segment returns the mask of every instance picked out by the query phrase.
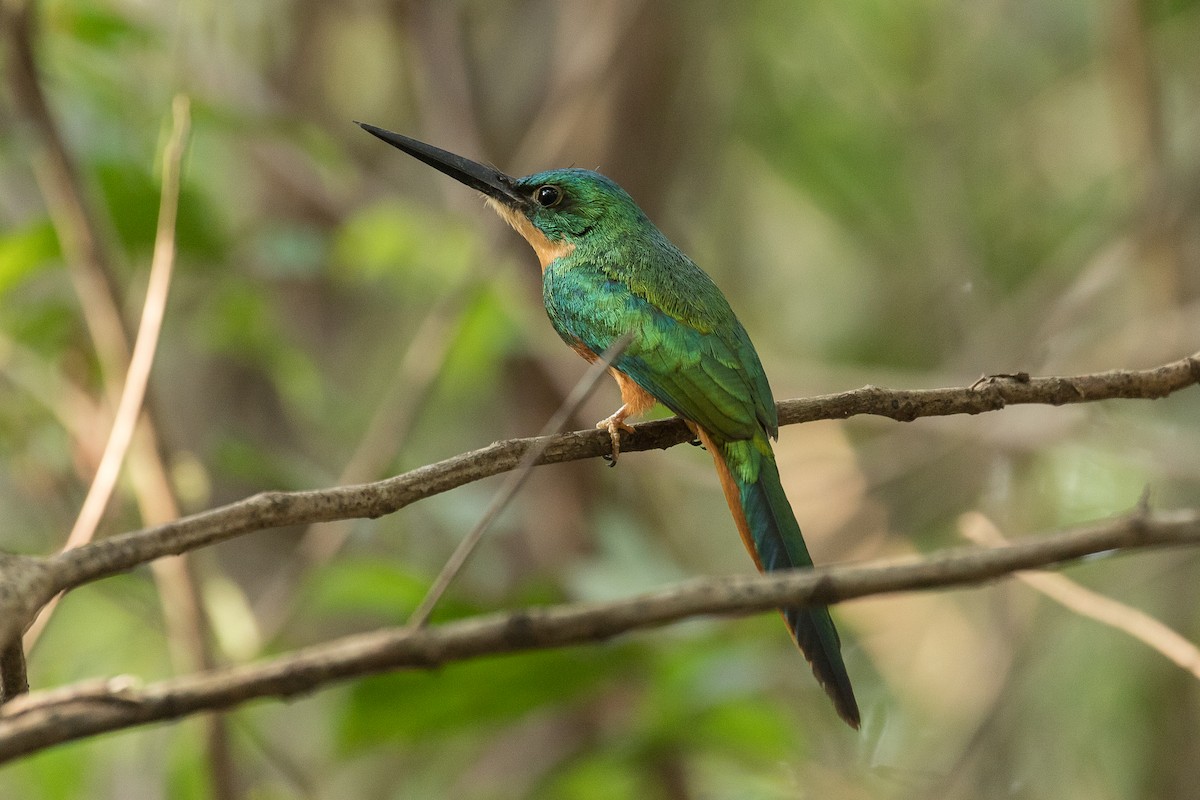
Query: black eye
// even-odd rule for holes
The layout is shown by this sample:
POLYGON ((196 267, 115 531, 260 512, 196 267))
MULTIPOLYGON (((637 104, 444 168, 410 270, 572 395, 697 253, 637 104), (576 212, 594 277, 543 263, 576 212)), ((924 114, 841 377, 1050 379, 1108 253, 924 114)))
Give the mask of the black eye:
POLYGON ((538 204, 543 207, 551 207, 557 204, 562 198, 562 192, 558 187, 551 185, 543 185, 536 190, 535 195, 535 199, 538 204))

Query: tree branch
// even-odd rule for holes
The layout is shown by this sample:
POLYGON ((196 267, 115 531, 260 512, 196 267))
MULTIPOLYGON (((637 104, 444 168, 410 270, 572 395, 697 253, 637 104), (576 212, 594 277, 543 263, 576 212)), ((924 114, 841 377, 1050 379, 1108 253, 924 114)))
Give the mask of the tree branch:
POLYGON ((402 668, 430 668, 477 657, 607 640, 618 635, 701 615, 741 615, 791 605, 830 604, 871 595, 948 587, 983 582, 1019 571, 1055 565, 1106 551, 1130 552, 1156 546, 1200 543, 1200 510, 1149 513, 1140 508, 1130 515, 1000 547, 962 547, 927 558, 798 571, 786 574, 693 580, 620 601, 572 604, 485 615, 427 628, 396 628, 345 637, 270 660, 178 677, 142 686, 128 678, 88 682, 21 697, 0 708, 0 763, 54 745, 100 733, 237 705, 262 696, 291 697, 346 679, 402 668))
MULTIPOLYGON (((1087 588, 1064 575, 1039 572, 1019 572, 1013 576, 1054 601, 1074 612, 1120 631, 1150 647, 1200 680, 1200 648, 1158 619, 1146 612, 1087 588)), ((993 522, 978 512, 970 512, 959 517, 959 532, 971 541, 984 546, 1003 546, 1009 543, 993 522)))
POLYGON ((0 650, 0 702, 6 702, 12 698, 28 692, 29 688, 26 670, 24 650, 20 641, 13 641, 0 650))
MULTIPOLYGON (((89 202, 80 169, 55 118, 40 79, 36 55, 39 9, 34 0, 0 0, 0 32, 8 41, 8 77, 18 118, 30 129, 29 144, 35 174, 45 200, 100 368, 106 395, 115 409, 122 405, 123 386, 130 386, 131 350, 114 268, 116 260, 105 240, 96 210, 89 202)), ((156 561, 154 571, 171 643, 198 668, 212 662, 198 587, 183 559, 156 561)), ((180 512, 165 464, 156 444, 158 436, 153 414, 145 408, 131 444, 128 466, 143 522, 152 525, 177 518, 180 512)), ((237 796, 227 779, 229 759, 220 720, 211 721, 210 749, 215 796, 225 798, 237 796)), ((20 646, 19 639, 31 619, 27 612, 38 612, 52 596, 36 596, 37 605, 18 609, 26 613, 0 624, 0 651, 20 646)), ((155 262, 166 249, 174 250, 174 232, 163 229, 168 219, 174 229, 175 201, 164 184, 159 230, 155 246, 155 262)), ((103 486, 98 484, 95 498, 82 517, 75 539, 80 540, 87 528, 89 515, 99 508, 103 486)), ((18 682, 10 671, 22 665, 17 659, 7 659, 0 679, 14 687, 18 682)), ((13 610, 0 605, 0 617, 13 610)), ((154 288, 148 286, 147 309, 154 288)), ((172 170, 164 165, 164 182, 172 170)))
MULTIPOLYGON (((179 554, 255 531, 282 526, 355 518, 376 518, 433 495, 516 468, 530 447, 544 448, 536 463, 547 464, 601 456, 609 452, 609 437, 605 431, 587 430, 551 436, 503 441, 374 483, 295 492, 265 492, 237 502, 146 529, 114 536, 37 561, 45 569, 27 583, 34 593, 0 593, 0 642, 10 641, 37 609, 57 593, 131 569, 167 555, 179 554)), ((1120 398, 1156 399, 1200 382, 1200 352, 1160 367, 1137 371, 1120 370, 1072 377, 997 376, 978 380, 974 386, 925 390, 892 390, 871 386, 843 393, 783 401, 779 406, 781 425, 870 414, 908 422, 921 417, 993 411, 1015 404, 1064 404, 1120 398)), ((691 434, 676 418, 637 424, 634 433, 622 437, 622 452, 662 449, 690 440, 691 434)))
MULTIPOLYGON (((154 252, 150 267, 142 316, 117 407, 101 459, 73 527, 63 546, 63 550, 74 548, 92 540, 114 492, 140 417, 161 332, 175 260, 175 233, 180 189, 182 162, 190 126, 190 102, 184 95, 178 95, 173 104, 173 129, 163 154, 163 173, 161 203, 154 252)), ((55 607, 55 599, 41 609, 37 620, 24 637, 26 647, 32 647, 55 607)))

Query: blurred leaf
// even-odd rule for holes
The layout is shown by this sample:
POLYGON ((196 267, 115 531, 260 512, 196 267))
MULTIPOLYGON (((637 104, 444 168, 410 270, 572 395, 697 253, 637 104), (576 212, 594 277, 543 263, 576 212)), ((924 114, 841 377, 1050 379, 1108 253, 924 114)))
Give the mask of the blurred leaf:
POLYGON ((420 742, 479 730, 519 718, 546 705, 562 705, 586 697, 606 678, 618 653, 611 647, 591 646, 554 651, 524 653, 478 659, 446 666, 430 672, 407 671, 366 679, 354 685, 338 729, 342 746, 352 751, 375 746, 391 741, 420 742))
POLYGON ((0 295, 4 294, 31 274, 53 264, 61 257, 57 239, 53 226, 49 220, 43 220, 0 236, 0 295))
POLYGON ((309 279, 318 277, 324 273, 328 252, 328 241, 323 231, 315 226, 296 223, 281 222, 266 226, 256 234, 253 241, 256 261, 265 267, 259 271, 266 277, 273 279, 309 279))
POLYGON ((1175 16, 1195 12, 1200 5, 1200 0, 1150 0, 1142 6, 1148 19, 1157 22, 1168 20, 1175 16))
POLYGON ((294 460, 286 455, 263 448, 259 443, 245 440, 229 435, 221 437, 213 448, 211 456, 214 471, 226 480, 239 482, 249 486, 278 489, 309 488, 294 460))
POLYGON ((1047 450, 1039 456, 1040 467, 1035 474, 1043 477, 1044 491, 1053 492, 1053 498, 1046 498, 1057 510, 1056 524, 1064 526, 1079 524, 1125 512, 1136 504, 1148 481, 1146 472, 1119 455, 1102 448, 1079 445, 1067 445, 1047 450))
POLYGON ((686 639, 678 635, 653 649, 650 667, 652 678, 647 684, 646 707, 639 717, 646 722, 644 747, 651 749, 685 741, 688 746, 739 758, 768 762, 795 752, 800 743, 785 713, 785 706, 771 704, 770 695, 776 685, 763 660, 763 651, 748 649, 743 640, 715 633, 686 639))
POLYGON ((34 298, 20 297, 20 302, 15 302, 21 292, 15 292, 0 303, 0 323, 8 335, 42 354, 57 355, 69 344, 73 343, 81 326, 78 307, 71 297, 55 295, 34 298))
POLYGON ((215 351, 244 357, 248 360, 269 360, 281 347, 273 310, 262 293, 253 287, 243 284, 226 284, 220 293, 212 298, 210 314, 202 326, 202 331, 209 346, 215 351))
POLYGON ((747 62, 749 90, 740 94, 743 105, 737 120, 757 152, 785 177, 798 185, 835 216, 861 230, 894 235, 912 217, 905 185, 907 151, 895 128, 906 123, 900 98, 889 94, 905 84, 892 69, 921 49, 914 40, 915 15, 888 4, 860 3, 843 19, 830 19, 815 5, 767 3, 774 13, 746 16, 751 44, 747 62), (852 24, 854 33, 872 39, 877 46, 860 51, 828 26, 852 24), (797 47, 810 48, 825 61, 843 66, 833 77, 816 69, 821 60, 798 54, 797 47), (830 91, 837 89, 836 102, 830 102, 830 91))
POLYGON ((407 570, 385 561, 375 560, 351 560, 343 559, 321 570, 311 579, 305 606, 325 614, 369 613, 385 622, 400 624, 405 621, 424 596, 431 582, 431 576, 407 570))
POLYGON ((44 800, 70 800, 86 796, 91 754, 84 744, 74 744, 45 750, 6 766, 5 777, 13 785, 25 787, 26 797, 32 796, 44 800))
POLYGON ((90 0, 56 0, 46 4, 46 17, 49 25, 82 43, 99 49, 112 50, 125 43, 148 44, 155 39, 149 28, 134 21, 129 15, 121 14, 90 0))
POLYGON ((319 415, 325 396, 324 383, 320 371, 307 353, 284 339, 276 308, 258 286, 240 282, 227 281, 218 286, 206 306, 206 314, 196 321, 198 335, 212 351, 236 357, 247 364, 266 368, 275 386, 295 410, 319 415))
POLYGON ((597 528, 604 531, 604 536, 597 541, 595 553, 574 565, 566 580, 576 597, 590 601, 608 601, 642 592, 651 591, 664 585, 687 577, 644 521, 632 518, 622 510, 611 510, 602 508, 597 511, 597 528))
POLYGON ((173 738, 168 767, 166 784, 171 800, 202 800, 213 797, 212 772, 208 749, 195 726, 182 728, 172 731, 173 738))
POLYGON ((640 764, 632 762, 619 752, 601 751, 588 754, 576 760, 566 768, 551 782, 543 796, 563 800, 649 800, 665 797, 663 793, 653 791, 646 775, 640 764))
POLYGON ((771 704, 765 697, 757 700, 745 699, 721 704, 700 715, 690 730, 692 740, 705 748, 737 756, 741 760, 769 762, 796 755, 795 748, 788 745, 795 742, 795 727, 779 704, 771 704))
POLYGON ((507 360, 507 356, 519 333, 519 327, 512 315, 521 311, 520 302, 515 299, 507 286, 498 281, 488 284, 477 294, 463 317, 453 346, 447 356, 441 379, 441 391, 450 395, 460 392, 478 392, 480 387, 495 385, 507 360))
MULTIPOLYGON (((113 224, 124 246, 136 256, 142 258, 152 250, 156 233, 161 191, 159 180, 151 171, 152 159, 145 163, 105 161, 94 165, 93 169, 104 196, 113 224)), ((175 244, 181 254, 210 259, 219 258, 225 251, 225 245, 212 221, 214 216, 208 208, 206 198, 185 180, 180 192, 175 244)))
POLYGON ((359 209, 348 218, 335 238, 332 256, 335 265, 343 276, 370 282, 386 279, 419 296, 431 294, 454 285, 479 256, 476 233, 467 227, 448 221, 444 213, 433 211, 426 205, 417 205, 399 200, 387 200, 359 209))

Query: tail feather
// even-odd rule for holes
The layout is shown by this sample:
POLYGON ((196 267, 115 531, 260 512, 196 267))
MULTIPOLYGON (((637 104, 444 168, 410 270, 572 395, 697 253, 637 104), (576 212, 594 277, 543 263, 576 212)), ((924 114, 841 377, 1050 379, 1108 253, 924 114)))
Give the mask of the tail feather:
MULTIPOLYGON (((699 437, 713 456, 727 501, 744 542, 759 569, 768 572, 781 569, 811 567, 813 563, 803 540, 799 526, 782 487, 777 467, 765 438, 758 444, 765 445, 761 451, 753 442, 716 443, 704 430, 697 430, 699 437)), ((848 674, 840 652, 840 639, 826 607, 781 608, 782 614, 795 641, 811 665, 815 676, 832 700, 839 715, 854 728, 859 728, 860 715, 848 674)))

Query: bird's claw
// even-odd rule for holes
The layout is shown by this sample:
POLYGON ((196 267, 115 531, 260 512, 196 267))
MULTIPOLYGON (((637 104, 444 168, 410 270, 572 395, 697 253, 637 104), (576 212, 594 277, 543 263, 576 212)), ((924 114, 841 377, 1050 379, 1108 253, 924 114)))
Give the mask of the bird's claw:
POLYGON ((597 429, 607 430, 609 434, 612 448, 611 455, 603 455, 604 459, 609 462, 609 467, 615 467, 620 453, 620 436, 622 432, 633 433, 635 429, 624 422, 624 417, 616 414, 600 421, 596 425, 597 429))

